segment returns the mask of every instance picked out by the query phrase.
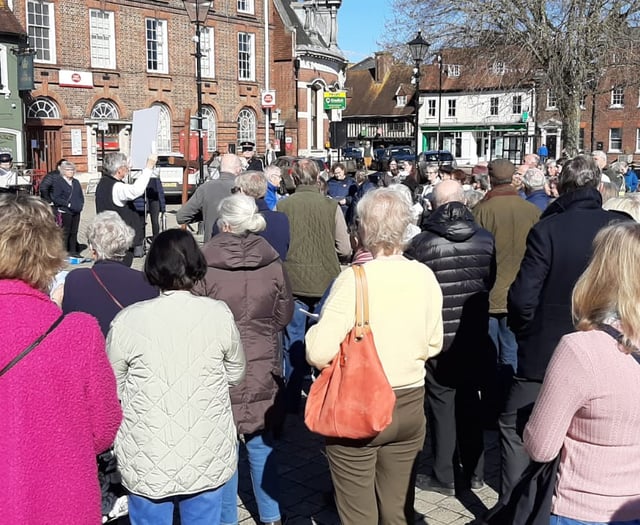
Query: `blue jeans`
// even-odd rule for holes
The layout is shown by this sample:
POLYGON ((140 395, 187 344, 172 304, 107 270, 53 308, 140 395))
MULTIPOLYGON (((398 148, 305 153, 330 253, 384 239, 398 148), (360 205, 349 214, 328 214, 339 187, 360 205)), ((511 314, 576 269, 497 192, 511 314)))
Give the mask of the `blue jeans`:
MULTIPOLYGON (((277 499, 279 495, 279 481, 271 434, 265 433, 257 433, 252 435, 245 435, 245 445, 247 450, 253 490, 257 505, 261 522, 267 523, 281 520, 279 505, 277 499)), ((221 525, 236 525, 238 521, 237 496, 238 492, 238 468, 233 476, 222 488, 222 508, 221 525)))
POLYGON ((193 495, 178 496, 159 500, 153 500, 142 496, 129 494, 129 517, 131 525, 173 525, 174 504, 179 506, 180 516, 182 525, 220 525, 222 494, 221 487, 193 495))
POLYGON ((300 309, 313 312, 317 299, 310 299, 306 302, 296 297, 294 305, 293 317, 284 331, 283 346, 284 374, 286 385, 285 395, 287 413, 297 413, 300 406, 302 390, 304 379, 310 372, 310 368, 306 360, 305 349, 305 336, 310 318, 303 314, 300 309))
POLYGON ((491 315, 489 319, 489 335, 497 351, 498 360, 498 364, 502 366, 509 366, 512 368, 511 375, 517 370, 517 352, 518 348, 515 336, 507 325, 507 318, 506 314, 498 314, 496 315, 491 315))
POLYGON ((550 525, 640 525, 640 519, 628 521, 597 522, 586 521, 578 520, 562 516, 552 515, 550 519, 550 525))

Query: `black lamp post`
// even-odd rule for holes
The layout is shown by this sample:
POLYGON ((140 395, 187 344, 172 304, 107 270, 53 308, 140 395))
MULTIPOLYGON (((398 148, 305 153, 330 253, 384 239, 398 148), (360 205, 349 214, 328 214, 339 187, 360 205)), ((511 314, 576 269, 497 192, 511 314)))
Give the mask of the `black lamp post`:
POLYGON ((213 1, 205 0, 183 0, 184 6, 191 23, 196 25, 196 33, 195 37, 196 49, 194 55, 196 59, 196 78, 197 100, 197 113, 196 117, 198 136, 198 165, 199 171, 198 184, 204 183, 204 166, 202 133, 203 129, 202 106, 202 68, 201 29, 207 18, 213 1))
POLYGON ((415 106, 414 125, 415 147, 416 160, 418 159, 419 151, 420 134, 419 125, 419 109, 420 105, 419 101, 420 95, 420 81, 421 75, 420 66, 426 57, 429 49, 430 45, 422 36, 421 31, 418 31, 417 36, 406 44, 408 47, 416 68, 416 91, 415 106))

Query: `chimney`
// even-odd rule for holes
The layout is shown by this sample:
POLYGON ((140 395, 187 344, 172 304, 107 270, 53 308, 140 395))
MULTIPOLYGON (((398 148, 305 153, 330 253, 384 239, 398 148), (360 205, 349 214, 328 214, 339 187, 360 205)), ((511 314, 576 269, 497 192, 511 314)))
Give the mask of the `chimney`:
POLYGON ((391 54, 387 52, 375 52, 375 82, 379 83, 383 81, 390 68, 392 64, 393 58, 391 54))

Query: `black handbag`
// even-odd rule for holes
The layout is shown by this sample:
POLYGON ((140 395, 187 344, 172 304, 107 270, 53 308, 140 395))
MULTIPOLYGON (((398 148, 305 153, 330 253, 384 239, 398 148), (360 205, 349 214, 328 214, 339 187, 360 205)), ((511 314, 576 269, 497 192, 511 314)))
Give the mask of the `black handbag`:
POLYGON ((531 462, 517 483, 506 501, 501 500, 484 516, 483 521, 489 525, 548 525, 550 521, 552 499, 556 483, 560 454, 555 459, 547 463, 531 462))

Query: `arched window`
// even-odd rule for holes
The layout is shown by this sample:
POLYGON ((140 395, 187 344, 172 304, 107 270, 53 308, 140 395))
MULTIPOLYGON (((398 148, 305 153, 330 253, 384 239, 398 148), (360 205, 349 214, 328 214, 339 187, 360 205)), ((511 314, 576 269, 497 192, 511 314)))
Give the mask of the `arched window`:
POLYGON ((27 118, 54 119, 60 119, 60 113, 56 104, 50 99, 42 97, 35 100, 29 105, 27 112, 27 118))
POLYGON ((119 112, 117 106, 112 101, 108 100, 99 100, 92 109, 91 114, 91 119, 110 120, 115 120, 119 119, 119 112))
POLYGON ((237 139, 238 145, 245 141, 250 141, 256 144, 256 116, 252 109, 244 108, 239 112, 237 120, 237 139))
POLYGON ((161 154, 165 153, 169 153, 172 151, 171 144, 171 118, 169 110, 167 106, 163 104, 157 103, 152 106, 160 108, 157 137, 157 152, 161 154))
POLYGON ((208 133, 207 151, 212 152, 217 149, 217 119, 215 111, 211 106, 202 106, 202 129, 208 133))

